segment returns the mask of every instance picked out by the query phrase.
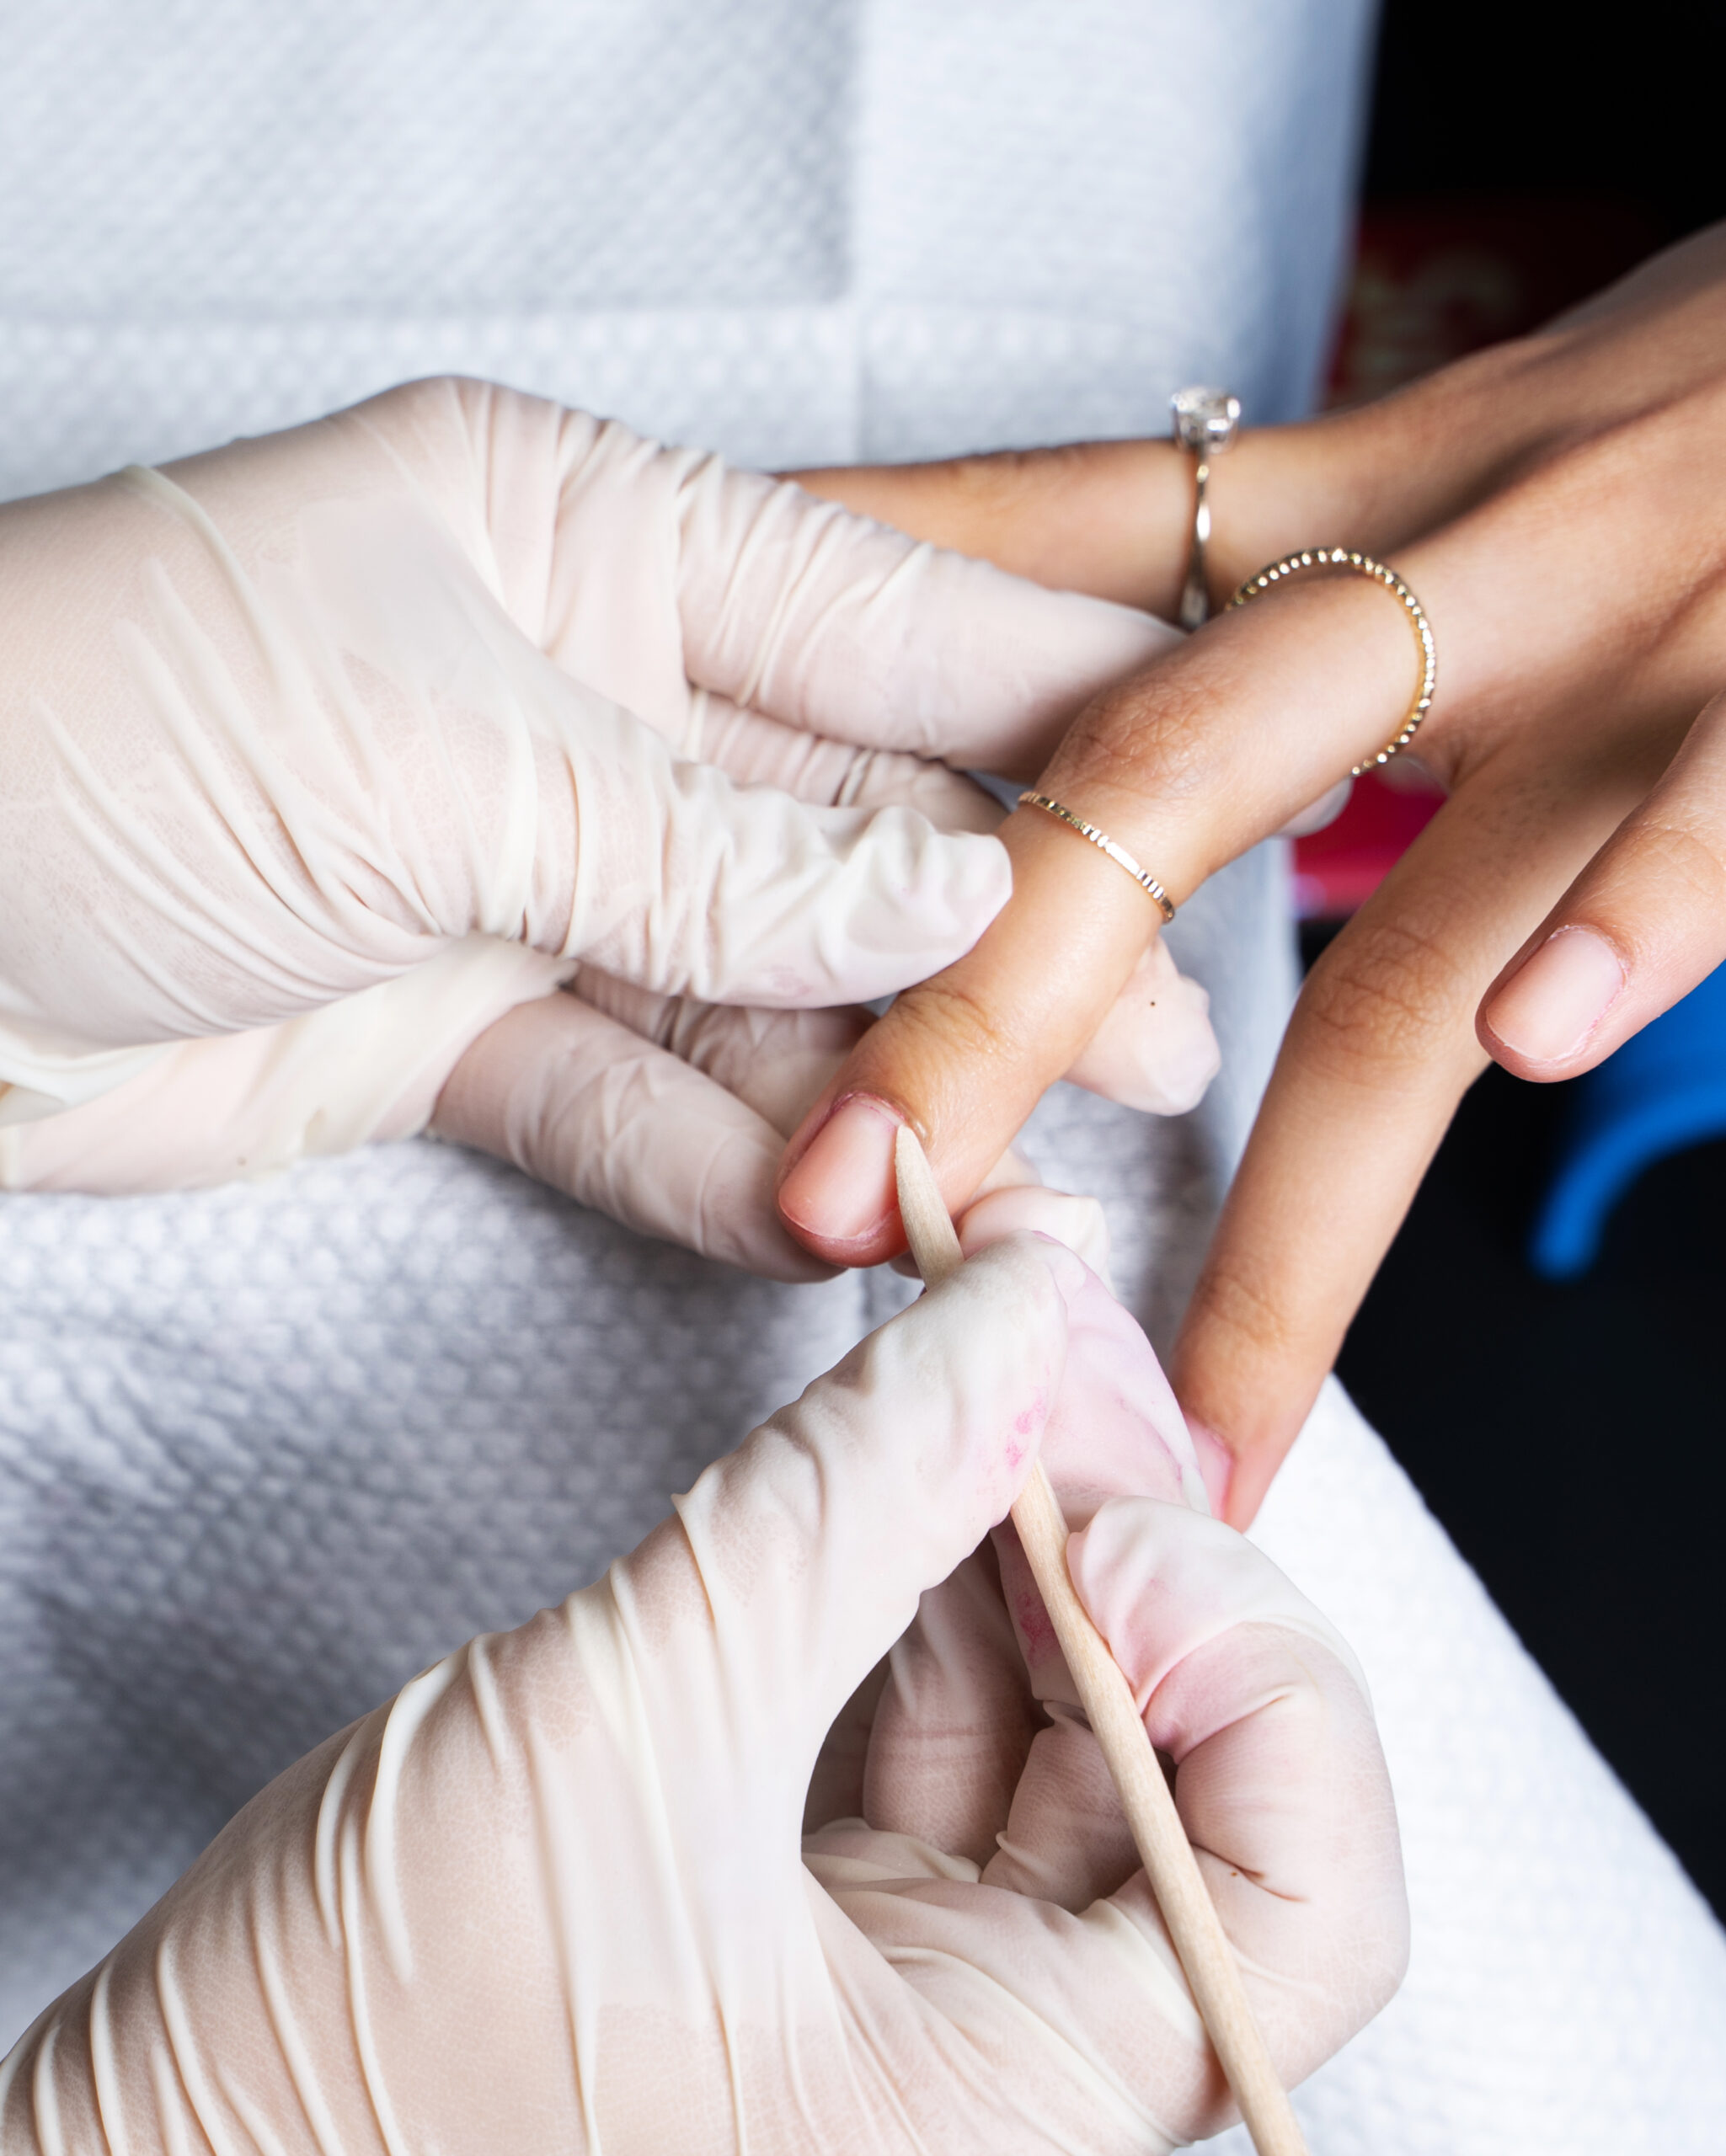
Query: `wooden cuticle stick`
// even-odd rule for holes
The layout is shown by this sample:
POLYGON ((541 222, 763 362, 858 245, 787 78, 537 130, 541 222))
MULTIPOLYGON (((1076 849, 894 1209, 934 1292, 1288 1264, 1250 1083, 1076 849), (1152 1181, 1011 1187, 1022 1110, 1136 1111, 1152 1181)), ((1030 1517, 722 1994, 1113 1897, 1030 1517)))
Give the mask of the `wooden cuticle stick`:
MULTIPOLYGON (((1247 1996, 1237 1961, 1222 1927, 1126 1679, 1080 1599, 1066 1566, 1068 1529, 1040 1459, 1011 1508, 1011 1517, 1119 1795, 1141 1860, 1209 2036, 1259 2156, 1307 2156, 1306 2144, 1247 1996)), ((909 1125, 900 1125, 895 1140, 898 1203, 911 1252, 927 1286, 933 1287, 963 1264, 959 1240, 923 1149, 909 1125)))

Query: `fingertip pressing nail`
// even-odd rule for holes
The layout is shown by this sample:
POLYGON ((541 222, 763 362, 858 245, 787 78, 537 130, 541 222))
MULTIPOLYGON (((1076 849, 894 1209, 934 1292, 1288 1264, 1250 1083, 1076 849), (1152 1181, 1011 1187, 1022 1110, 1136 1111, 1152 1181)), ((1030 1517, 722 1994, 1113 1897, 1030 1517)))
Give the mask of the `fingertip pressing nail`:
POLYGON ((1045 1229, 1033 1227, 1029 1231, 1034 1240, 1044 1246, 1048 1254, 1047 1260, 1057 1288, 1070 1307, 1088 1286, 1093 1276, 1082 1258, 1058 1235, 1045 1229))
POLYGON ((903 1118, 873 1095, 856 1094, 842 1099, 808 1145, 781 1187, 778 1207, 790 1226, 832 1249, 867 1243, 876 1236, 897 1209, 893 1151, 895 1134, 903 1118))
POLYGON ((1215 1518, 1226 1519, 1228 1499, 1236 1463, 1232 1454, 1221 1436, 1209 1425, 1186 1411, 1183 1411, 1215 1518))
POLYGON ((1627 979, 1623 963, 1605 938, 1590 928, 1570 925, 1557 930, 1499 990, 1482 1014, 1482 1024, 1495 1042, 1528 1065, 1563 1064, 1581 1051, 1621 994, 1627 979))

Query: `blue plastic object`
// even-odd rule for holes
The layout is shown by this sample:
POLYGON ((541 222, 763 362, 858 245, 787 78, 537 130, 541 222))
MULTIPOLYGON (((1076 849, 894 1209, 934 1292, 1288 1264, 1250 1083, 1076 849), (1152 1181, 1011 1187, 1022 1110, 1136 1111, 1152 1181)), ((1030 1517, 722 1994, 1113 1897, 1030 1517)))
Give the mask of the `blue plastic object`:
POLYGON ((1616 1203, 1647 1166, 1671 1153, 1726 1134, 1726 966, 1621 1047, 1606 1062, 1574 1083, 1572 1103, 1558 1165, 1535 1223, 1528 1253, 1533 1269, 1549 1279, 1571 1279, 1587 1271, 1598 1252, 1607 1220, 1616 1203))

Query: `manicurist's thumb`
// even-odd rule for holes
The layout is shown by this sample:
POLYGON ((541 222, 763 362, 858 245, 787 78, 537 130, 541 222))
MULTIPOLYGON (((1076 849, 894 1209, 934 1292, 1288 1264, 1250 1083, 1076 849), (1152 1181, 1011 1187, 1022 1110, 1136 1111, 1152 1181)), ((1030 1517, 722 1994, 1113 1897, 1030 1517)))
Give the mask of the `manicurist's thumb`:
POLYGON ((1038 1236, 1015 1235, 986 1250, 876 1332, 703 1476, 677 1508, 711 1609, 713 1681, 730 1702, 735 1742, 755 1742, 742 1725, 760 1717, 760 1741, 813 1757, 846 1698, 912 1620, 922 1592, 946 1578, 1006 1514, 1030 1469, 1066 1364, 1068 1305, 1088 1278, 1072 1253, 1038 1236))

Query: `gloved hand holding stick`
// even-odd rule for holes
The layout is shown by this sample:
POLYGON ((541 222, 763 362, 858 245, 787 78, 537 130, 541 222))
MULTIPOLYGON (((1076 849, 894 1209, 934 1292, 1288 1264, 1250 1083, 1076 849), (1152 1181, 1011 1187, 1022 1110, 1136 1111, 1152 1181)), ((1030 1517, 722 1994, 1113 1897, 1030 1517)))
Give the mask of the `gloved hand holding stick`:
POLYGON ((1391 1789, 1364 1682, 1344 1641, 1263 1556, 1192 1499, 1196 1461, 1145 1337, 1072 1252, 1037 1225, 1063 1218, 1053 1193, 1003 1190, 966 1216, 968 1262, 706 1471, 635 1551, 552 1609, 459 1647, 260 1790, 154 1908, 0 2061, 0 2148, 8 2156, 201 2156, 265 2147, 282 2156, 375 2156, 433 2147, 450 2156, 834 2156, 866 2146, 878 2156, 1162 2156, 1228 2123, 1213 1999, 1181 1979, 1189 1905, 1144 1863, 1093 1730, 1046 1620, 1007 1511, 1034 1462, 1046 1466, 1076 1533, 1065 1563, 1146 1714, 1139 1732, 1178 1762, 1180 1810, 1282 2074, 1309 2074, 1386 2003, 1407 1964, 1407 1909, 1391 1789))
MULTIPOLYGON (((1211 1901, 1128 1683, 1079 1597, 1066 1564, 1067 1527, 1047 1474, 1039 1460, 1013 1505, 1011 1517, 1087 1716, 1119 1793, 1130 1830, 1210 2040, 1260 2156, 1306 2156, 1306 2144, 1248 1999, 1235 1956, 1211 1901)), ((899 1208, 910 1250, 927 1285, 935 1287, 964 1263, 959 1242, 922 1145, 908 1123, 896 1133, 895 1155, 899 1208)))

